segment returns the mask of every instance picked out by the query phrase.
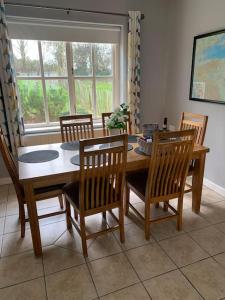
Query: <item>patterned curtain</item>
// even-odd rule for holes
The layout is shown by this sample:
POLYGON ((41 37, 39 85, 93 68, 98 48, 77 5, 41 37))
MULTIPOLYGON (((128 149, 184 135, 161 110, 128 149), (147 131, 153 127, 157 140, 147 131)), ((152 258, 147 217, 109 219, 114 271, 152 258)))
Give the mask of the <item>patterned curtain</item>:
POLYGON ((139 133, 140 128, 140 113, 139 109, 140 103, 140 31, 141 11, 129 11, 129 20, 128 43, 128 102, 130 109, 131 114, 132 132, 135 133, 139 133))
POLYGON ((1 0, 0 5, 0 71, 0 79, 1 83, 0 94, 0 125, 2 128, 11 151, 15 156, 17 153, 16 148, 21 145, 21 139, 22 125, 19 111, 19 107, 15 81, 15 75, 13 65, 13 60, 12 47, 11 42, 8 35, 8 31, 6 22, 4 2, 1 0))

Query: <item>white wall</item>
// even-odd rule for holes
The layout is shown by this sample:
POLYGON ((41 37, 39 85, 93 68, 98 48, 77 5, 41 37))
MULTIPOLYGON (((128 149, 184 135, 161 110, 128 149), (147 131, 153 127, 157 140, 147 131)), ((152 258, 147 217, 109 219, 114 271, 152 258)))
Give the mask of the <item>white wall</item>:
POLYGON ((189 101, 189 92, 192 56, 193 38, 196 35, 218 30, 225 28, 225 0, 174 0, 171 7, 169 20, 168 33, 168 47, 169 51, 167 69, 167 91, 165 111, 170 123, 177 125, 179 117, 181 111, 188 111, 208 115, 209 119, 205 142, 205 145, 209 146, 210 152, 207 156, 206 170, 205 175, 208 179, 224 188, 225 188, 225 105, 214 104, 194 101, 189 101))
MULTIPOLYGON (((141 119, 142 123, 147 122, 162 122, 163 114, 163 109, 165 102, 165 78, 166 74, 165 63, 165 52, 167 28, 168 4, 169 4, 167 0, 117 0, 110 1, 104 0, 78 0, 74 1, 70 0, 52 0, 50 1, 40 0, 35 2, 35 4, 54 6, 58 6, 71 7, 71 8, 124 13, 128 13, 128 10, 141 10, 141 12, 145 14, 145 18, 142 22, 141 27, 141 37, 142 41, 141 56, 141 98, 142 102, 141 107, 141 119)), ((41 15, 46 18, 56 18, 59 16, 76 20, 79 16, 79 14, 72 14, 68 17, 65 13, 49 10, 44 12, 41 10, 28 9, 6 6, 6 13, 10 15, 39 16, 41 15)), ((86 14, 86 21, 107 22, 112 19, 112 17, 103 15, 91 15, 86 14)), ((5 177, 7 174, 2 165, 1 158, 0 159, 0 177, 5 177)), ((30 0, 13 0, 9 2, 17 2, 34 4, 34 1, 30 0)), ((125 81, 123 85, 127 85, 125 81)))

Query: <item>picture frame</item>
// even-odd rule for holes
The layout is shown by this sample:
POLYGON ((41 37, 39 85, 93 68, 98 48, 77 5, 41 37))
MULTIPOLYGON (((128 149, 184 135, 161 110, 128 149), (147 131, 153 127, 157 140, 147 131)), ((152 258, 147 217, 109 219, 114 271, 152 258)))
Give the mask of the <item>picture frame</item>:
POLYGON ((200 35, 194 37, 192 60, 191 76, 190 85, 190 93, 189 98, 190 100, 206 102, 214 103, 225 104, 225 37, 225 29, 200 35))

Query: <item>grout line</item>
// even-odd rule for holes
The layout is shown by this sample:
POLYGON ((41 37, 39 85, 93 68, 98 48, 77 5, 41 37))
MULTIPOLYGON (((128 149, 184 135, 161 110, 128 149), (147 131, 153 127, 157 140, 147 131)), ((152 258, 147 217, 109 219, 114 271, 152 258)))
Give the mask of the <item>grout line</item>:
POLYGON ((12 284, 2 287, 0 287, 0 290, 7 289, 8 288, 22 284, 33 281, 37 279, 44 278, 43 274, 42 276, 38 276, 34 278, 26 280, 23 280, 23 281, 12 284))

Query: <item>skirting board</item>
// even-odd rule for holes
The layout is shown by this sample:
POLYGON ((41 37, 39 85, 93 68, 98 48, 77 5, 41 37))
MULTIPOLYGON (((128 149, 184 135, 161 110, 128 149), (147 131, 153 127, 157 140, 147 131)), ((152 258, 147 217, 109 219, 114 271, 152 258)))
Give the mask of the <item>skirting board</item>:
MULTIPOLYGON (((219 194, 225 197, 225 188, 222 187, 218 185, 206 178, 205 177, 203 182, 205 186, 213 190, 219 194)), ((4 178, 0 178, 0 186, 2 185, 11 184, 12 182, 10 177, 2 177, 4 178)))
POLYGON ((213 190, 219 194, 225 197, 225 188, 222 187, 218 185, 206 178, 204 178, 203 184, 207 187, 213 190))

